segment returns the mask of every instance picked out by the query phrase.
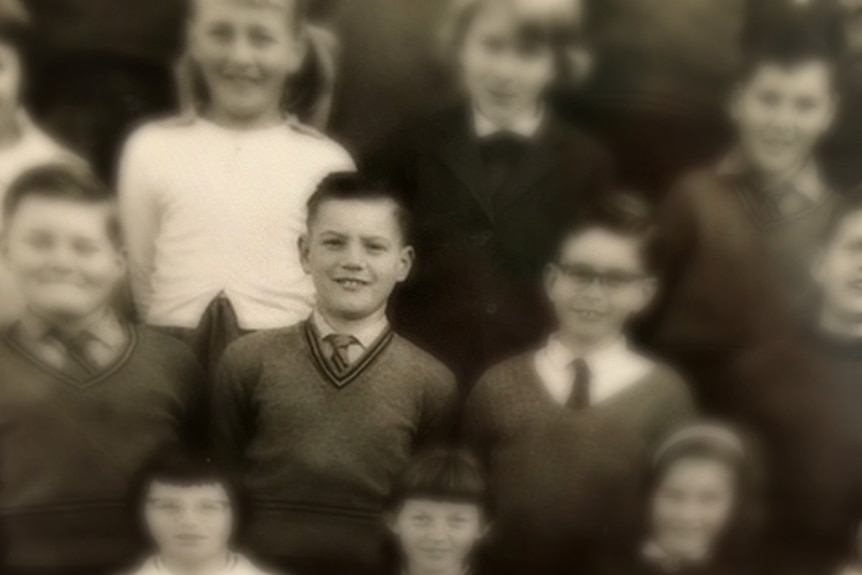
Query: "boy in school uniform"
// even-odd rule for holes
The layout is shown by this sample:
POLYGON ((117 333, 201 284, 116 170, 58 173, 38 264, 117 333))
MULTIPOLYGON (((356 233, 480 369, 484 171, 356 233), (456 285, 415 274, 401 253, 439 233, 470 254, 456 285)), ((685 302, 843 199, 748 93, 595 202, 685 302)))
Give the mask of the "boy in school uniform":
POLYGON ((95 574, 128 560, 135 541, 126 528, 124 500, 131 475, 145 457, 161 442, 189 439, 196 418, 202 374, 193 355, 181 342, 144 328, 136 328, 120 319, 109 306, 126 270, 119 225, 111 195, 93 176, 76 168, 54 165, 30 170, 13 183, 5 200, 2 253, 26 300, 26 309, 0 340, 0 444, 0 533, 6 550, 3 573, 95 574))
MULTIPOLYGON (((29 168, 42 164, 64 161, 76 162, 72 154, 65 150, 33 122, 24 108, 23 95, 27 83, 27 49, 30 31, 28 14, 18 0, 3 0, 0 4, 0 202, 14 178, 29 168)), ((21 298, 14 288, 12 279, 1 263, 0 266, 0 325, 4 325, 16 317, 22 306, 21 298)))
POLYGON ((488 371, 469 395, 463 415, 464 440, 487 462, 494 491, 496 544, 492 551, 501 573, 569 573, 588 568, 595 552, 603 548, 629 545, 636 529, 642 474, 655 447, 675 428, 694 414, 686 384, 671 370, 630 347, 626 327, 630 319, 648 304, 657 286, 647 255, 654 231, 646 205, 630 196, 619 196, 610 205, 580 219, 562 235, 557 253, 546 271, 545 288, 557 316, 557 327, 544 348, 512 358, 488 371))
POLYGON ((347 151, 323 135, 287 116, 283 104, 291 99, 286 87, 303 62, 303 2, 292 0, 249 2, 242 0, 192 0, 188 26, 188 61, 193 70, 195 107, 193 114, 144 126, 130 138, 122 160, 119 196, 129 244, 132 292, 143 322, 165 329, 191 343, 208 369, 214 366, 226 345, 247 331, 285 327, 303 320, 312 308, 314 289, 292 249, 304 229, 305 203, 321 179, 330 173, 354 168, 347 151))
POLYGON ((254 516, 247 539, 251 548, 286 570, 301 573, 341 573, 376 567, 377 555, 385 538, 379 520, 392 481, 418 448, 448 439, 457 395, 454 377, 443 365, 393 331, 386 318, 386 307, 393 288, 407 277, 414 257, 408 239, 408 214, 395 194, 351 174, 336 174, 325 179, 309 202, 308 232, 300 241, 302 263, 317 288, 317 304, 310 318, 294 327, 247 336, 228 349, 217 375, 212 410, 217 442, 222 452, 239 466, 252 499, 254 516))
POLYGON ((731 116, 737 131, 736 145, 718 164, 686 175, 662 203, 662 225, 666 243, 666 289, 645 332, 651 346, 674 359, 691 375, 709 408, 722 411, 735 409, 728 385, 736 376, 727 369, 741 352, 764 343, 810 313, 816 293, 808 271, 819 239, 839 198, 823 177, 815 150, 831 126, 838 98, 835 81, 836 48, 820 27, 803 21, 802 12, 752 31, 746 47, 746 60, 730 103, 731 116))
POLYGON ((609 161, 597 144, 557 117, 546 103, 546 96, 559 77, 571 45, 571 17, 557 17, 557 10, 539 10, 527 0, 472 0, 455 3, 449 33, 453 56, 461 70, 465 92, 459 104, 428 116, 396 133, 381 158, 369 160, 370 170, 383 175, 404 193, 417 221, 417 272, 396 299, 392 314, 397 326, 447 362, 462 382, 472 383, 490 364, 537 342, 548 327, 549 316, 540 291, 541 271, 558 229, 594 196, 599 195, 609 177, 609 161))

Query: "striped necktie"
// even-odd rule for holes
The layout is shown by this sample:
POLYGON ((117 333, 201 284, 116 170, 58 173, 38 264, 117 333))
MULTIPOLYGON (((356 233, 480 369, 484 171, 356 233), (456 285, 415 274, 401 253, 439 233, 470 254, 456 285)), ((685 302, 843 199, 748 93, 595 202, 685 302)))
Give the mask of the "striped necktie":
POLYGON ((100 367, 89 352, 89 345, 93 341, 93 337, 89 332, 85 332, 78 334, 70 334, 57 330, 53 330, 51 336, 54 340, 61 344, 70 362, 69 368, 79 376, 84 376, 84 377, 98 373, 100 367))
POLYGON ((329 334, 324 339, 332 348, 332 352, 329 358, 332 364, 338 372, 346 371, 350 366, 352 362, 349 353, 351 345, 358 345, 359 341, 352 335, 340 334, 329 334))

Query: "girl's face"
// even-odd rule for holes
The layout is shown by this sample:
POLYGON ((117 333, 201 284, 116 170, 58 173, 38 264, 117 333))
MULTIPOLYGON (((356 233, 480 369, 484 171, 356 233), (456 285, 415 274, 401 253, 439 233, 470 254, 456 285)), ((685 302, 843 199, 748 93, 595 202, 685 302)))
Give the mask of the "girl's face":
POLYGON ((390 527, 397 539, 407 564, 407 572, 412 575, 421 574, 440 574, 461 573, 467 565, 472 552, 487 532, 486 522, 479 506, 467 503, 453 503, 416 499, 406 501, 395 516, 390 519, 390 527))
POLYGON ((224 556, 229 551, 229 542, 233 533, 234 516, 230 499, 224 487, 219 484, 212 484, 192 486, 173 485, 166 483, 154 482, 149 489, 145 505, 144 519, 148 532, 154 541, 161 556, 171 562, 187 565, 205 565, 224 556))
POLYGON ((226 121, 246 125, 278 117, 287 78, 299 68, 303 55, 302 43, 293 20, 294 0, 196 0, 194 14, 189 30, 190 55, 201 71, 208 90, 212 113, 226 121))
POLYGON ((555 79, 556 67, 554 51, 548 43, 537 40, 529 42, 520 36, 519 19, 522 15, 515 1, 509 2, 486 2, 474 19, 466 33, 461 47, 460 61, 467 90, 473 102, 485 116, 504 127, 525 114, 535 113, 540 106, 545 93, 555 79))
POLYGON ((652 542, 674 557, 694 561, 702 560, 714 550, 717 541, 728 525, 735 504, 734 471, 726 464, 716 460, 692 457, 673 463, 654 493, 652 502, 651 519, 652 542))
POLYGON ((11 46, 0 42, 0 131, 12 126, 20 103, 20 92, 22 80, 21 64, 17 50, 11 46))

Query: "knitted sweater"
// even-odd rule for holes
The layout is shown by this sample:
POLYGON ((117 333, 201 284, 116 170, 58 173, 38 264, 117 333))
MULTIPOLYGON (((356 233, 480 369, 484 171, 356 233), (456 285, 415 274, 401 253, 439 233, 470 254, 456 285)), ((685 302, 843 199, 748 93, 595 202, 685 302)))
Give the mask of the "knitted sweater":
POLYGON ((146 329, 133 330, 126 353, 112 366, 85 384, 76 384, 30 355, 9 337, 0 342, 0 496, 0 526, 9 566, 25 569, 51 568, 118 563, 127 560, 133 544, 125 503, 130 482, 138 466, 160 444, 186 436, 184 424, 193 424, 192 412, 199 398, 200 368, 190 351, 174 339, 146 329))
POLYGON ((326 367, 318 341, 307 321, 290 328, 251 335, 229 347, 218 374, 214 391, 213 418, 218 448, 229 459, 239 464, 255 510, 248 540, 250 548, 262 556, 293 559, 320 558, 371 564, 382 543, 381 507, 395 477, 418 448, 447 438, 456 397, 455 379, 439 362, 388 330, 345 375, 337 377, 326 367))
POLYGON ((671 431, 694 413, 686 386, 671 370, 658 365, 637 383, 609 399, 582 411, 574 411, 553 400, 535 370, 532 353, 501 363, 482 378, 469 397, 464 412, 464 437, 489 464, 498 515, 496 525, 499 547, 495 554, 503 565, 548 572, 565 565, 595 544, 610 544, 633 536, 639 520, 642 482, 654 449, 671 431))

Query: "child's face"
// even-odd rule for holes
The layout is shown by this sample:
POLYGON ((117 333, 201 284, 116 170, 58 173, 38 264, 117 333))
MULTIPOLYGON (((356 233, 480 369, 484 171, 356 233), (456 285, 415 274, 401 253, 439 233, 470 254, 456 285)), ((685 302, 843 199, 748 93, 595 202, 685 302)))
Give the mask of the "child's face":
POLYGON ((390 528, 397 539, 401 550, 406 560, 408 572, 423 573, 446 573, 461 572, 467 567, 471 554, 487 532, 487 524, 478 505, 466 503, 453 503, 415 499, 410 499, 405 502, 395 516, 390 519, 390 528))
POLYGON ((195 0, 195 8, 189 31, 191 56, 201 69, 212 101, 213 109, 238 121, 253 121, 264 115, 278 111, 287 78, 299 68, 303 54, 302 44, 293 22, 294 0, 195 0))
POLYGON ((814 276, 821 289, 822 303, 825 309, 841 318, 857 322, 862 321, 862 210, 847 214, 836 230, 832 239, 816 259, 814 267, 814 276))
POLYGON ((20 91, 22 79, 21 74, 21 64, 18 53, 12 46, 0 42, 0 129, 13 125, 19 106, 20 91))
POLYGON ((556 73, 554 50, 546 42, 524 42, 518 29, 518 11, 513 1, 502 0, 495 2, 486 2, 475 17, 464 37, 460 55, 460 60, 468 93, 475 106, 490 119, 500 124, 505 125, 522 115, 536 112, 540 106, 546 91, 554 80, 556 73))
POLYGON ((655 291, 655 280, 647 276, 643 266, 640 239, 623 236, 598 228, 592 228, 570 237, 564 242, 557 262, 549 266, 546 275, 546 293, 555 310, 556 317, 563 333, 584 344, 598 343, 619 336, 630 316, 643 310, 650 303, 655 291))
POLYGON ((201 564, 225 554, 228 550, 234 527, 234 514, 228 494, 221 484, 213 484, 190 486, 173 485, 166 483, 154 482, 149 488, 145 505, 144 520, 148 532, 162 556, 187 565, 201 564))
POLYGON ((300 242, 302 263, 306 272, 312 276, 317 291, 318 305, 332 316, 345 320, 357 320, 367 318, 384 309, 395 286, 408 276, 413 260, 413 249, 405 244, 396 215, 396 205, 388 199, 367 201, 351 200, 329 200, 320 205, 316 216, 310 224, 309 232, 300 242))
POLYGON ((110 205, 96 205, 37 197, 25 198, 10 219, 4 232, 3 251, 9 270, 18 283, 29 307, 41 316, 62 323, 72 323, 86 318, 107 306, 112 298, 116 286, 125 273, 125 257, 109 235, 108 224, 111 213, 110 205))
POLYGON ((831 126, 837 102, 832 85, 832 69, 827 63, 815 60, 789 66, 763 63, 738 90, 732 102, 732 112, 743 151, 755 170, 768 177, 788 176, 812 157, 815 147, 831 126))
POLYGON ((687 458, 673 464, 653 494, 651 517, 651 527, 652 541, 666 552, 677 558, 693 560, 703 559, 713 551, 717 541, 727 527, 735 504, 733 471, 719 461, 702 458, 687 458))

